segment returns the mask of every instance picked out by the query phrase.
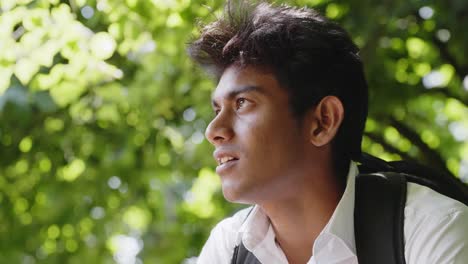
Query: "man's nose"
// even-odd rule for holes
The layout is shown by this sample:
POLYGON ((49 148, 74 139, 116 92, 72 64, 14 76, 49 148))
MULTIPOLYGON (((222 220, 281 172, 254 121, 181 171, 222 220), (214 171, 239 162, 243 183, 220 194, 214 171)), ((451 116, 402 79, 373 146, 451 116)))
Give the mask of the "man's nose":
POLYGON ((234 132, 232 126, 232 121, 228 114, 223 112, 225 111, 221 111, 210 123, 206 129, 205 135, 209 142, 215 146, 217 146, 230 140, 234 136, 234 132))

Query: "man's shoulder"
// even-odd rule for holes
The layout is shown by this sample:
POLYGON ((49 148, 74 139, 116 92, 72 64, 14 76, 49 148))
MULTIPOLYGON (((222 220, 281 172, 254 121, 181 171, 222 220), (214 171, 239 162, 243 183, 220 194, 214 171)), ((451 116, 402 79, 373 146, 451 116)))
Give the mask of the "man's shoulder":
POLYGON ((455 200, 440 193, 428 187, 414 183, 408 183, 407 188, 407 198, 405 210, 405 217, 419 217, 444 218, 448 217, 451 215, 464 212, 464 213, 468 213, 468 207, 459 201, 455 200))
POLYGON ((406 263, 410 264, 417 263, 448 263, 452 264, 465 263, 468 258, 468 245, 466 239, 468 236, 468 207, 460 202, 437 192, 427 187, 413 183, 408 183, 407 196, 407 201, 405 209, 405 221, 404 226, 406 263))

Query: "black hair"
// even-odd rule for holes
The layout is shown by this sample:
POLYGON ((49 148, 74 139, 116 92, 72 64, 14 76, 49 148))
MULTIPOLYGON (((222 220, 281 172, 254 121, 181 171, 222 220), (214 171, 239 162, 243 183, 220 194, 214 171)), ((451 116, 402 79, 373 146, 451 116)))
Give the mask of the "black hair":
POLYGON ((368 89, 358 48, 344 29, 312 9, 291 7, 286 5, 276 6, 267 3, 251 4, 241 1, 228 1, 222 16, 214 22, 201 28, 200 37, 189 44, 188 52, 192 59, 219 78, 227 67, 233 64, 262 66, 271 69, 282 86, 287 89, 290 100, 290 107, 296 118, 302 118, 306 112, 320 102, 325 96, 333 95, 339 98, 344 107, 344 119, 332 143, 332 149, 334 166, 341 179, 345 179, 350 160, 359 160, 361 155, 361 142, 368 110, 368 89))

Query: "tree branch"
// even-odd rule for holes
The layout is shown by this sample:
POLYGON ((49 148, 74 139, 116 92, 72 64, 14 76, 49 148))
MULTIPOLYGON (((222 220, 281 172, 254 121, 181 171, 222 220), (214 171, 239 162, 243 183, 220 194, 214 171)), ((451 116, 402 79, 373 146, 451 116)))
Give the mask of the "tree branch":
POLYGON ((463 67, 456 61, 455 57, 450 54, 447 44, 441 41, 434 35, 433 35, 431 39, 434 44, 439 50, 440 54, 442 58, 453 66, 457 75, 458 75, 461 80, 463 80, 464 76, 468 74, 468 70, 464 67, 463 67))
POLYGON ((468 97, 463 97, 456 94, 451 91, 446 87, 441 87, 437 88, 428 89, 422 88, 424 89, 423 93, 426 94, 441 94, 445 96, 446 97, 455 99, 462 103, 466 106, 468 106, 468 97))
POLYGON ((413 162, 417 162, 417 160, 409 155, 407 153, 400 150, 386 141, 381 135, 374 133, 366 132, 363 134, 376 143, 377 143, 383 146, 386 151, 393 153, 400 155, 404 160, 412 161, 413 162))
POLYGON ((399 133, 406 137, 411 142, 418 147, 421 152, 423 158, 427 163, 436 168, 441 169, 445 173, 454 177, 453 173, 449 171, 443 158, 434 150, 429 147, 420 137, 418 133, 402 122, 399 121, 392 117, 389 119, 389 123, 399 131, 399 133))
MULTIPOLYGON (((449 50, 447 43, 443 42, 437 38, 438 37, 434 34, 433 34, 430 39, 435 46, 439 51, 440 55, 442 59, 451 64, 454 68, 456 73, 459 77, 459 78, 463 80, 464 76, 468 73, 468 67, 464 67, 458 63, 454 56, 453 57, 449 50)), ((418 11, 414 11, 413 14, 416 19, 420 27, 422 25, 423 19, 419 16, 418 11)))

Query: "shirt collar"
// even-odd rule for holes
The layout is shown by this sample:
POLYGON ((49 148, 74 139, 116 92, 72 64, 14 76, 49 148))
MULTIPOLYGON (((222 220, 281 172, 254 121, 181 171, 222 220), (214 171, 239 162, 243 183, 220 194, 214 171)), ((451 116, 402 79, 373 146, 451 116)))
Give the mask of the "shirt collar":
POLYGON ((347 178, 346 188, 332 216, 327 224, 321 233, 326 233, 331 234, 339 238, 341 238, 352 252, 356 252, 355 246, 354 223, 354 215, 355 193, 355 180, 358 173, 358 169, 356 163, 351 162, 347 178))
POLYGON ((262 241, 266 235, 271 225, 268 217, 259 206, 255 205, 249 212, 246 219, 242 225, 239 231, 239 235, 237 240, 238 244, 242 241, 245 247, 251 251, 252 251, 254 247, 262 241))

